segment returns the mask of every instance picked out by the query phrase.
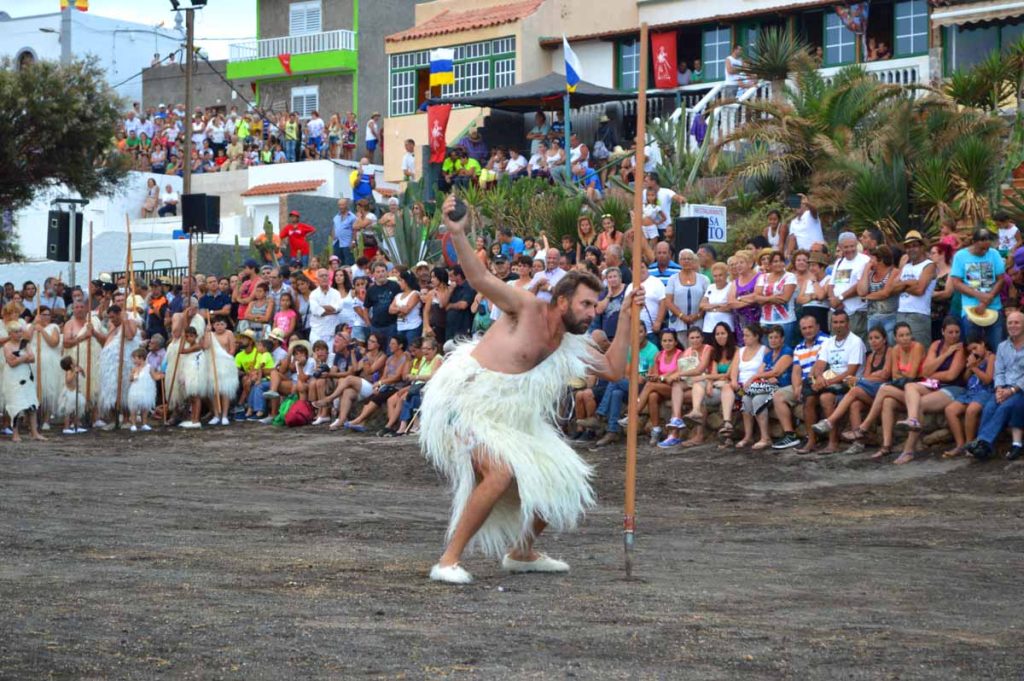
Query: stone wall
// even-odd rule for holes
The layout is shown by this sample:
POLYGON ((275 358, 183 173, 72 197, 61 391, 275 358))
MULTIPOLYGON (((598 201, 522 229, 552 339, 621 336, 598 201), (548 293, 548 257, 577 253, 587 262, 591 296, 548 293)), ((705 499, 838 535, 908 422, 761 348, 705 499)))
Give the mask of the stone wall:
MULTIPOLYGON (((226 70, 226 60, 213 61, 209 64, 197 59, 197 70, 192 78, 193 106, 204 107, 224 106, 229 110, 231 106, 237 105, 240 111, 245 111, 245 103, 240 99, 232 99, 232 90, 216 73, 224 74, 226 70)), ((170 108, 174 104, 185 102, 185 82, 183 66, 178 64, 147 68, 143 72, 142 94, 143 108, 156 107, 162 102, 170 108)))

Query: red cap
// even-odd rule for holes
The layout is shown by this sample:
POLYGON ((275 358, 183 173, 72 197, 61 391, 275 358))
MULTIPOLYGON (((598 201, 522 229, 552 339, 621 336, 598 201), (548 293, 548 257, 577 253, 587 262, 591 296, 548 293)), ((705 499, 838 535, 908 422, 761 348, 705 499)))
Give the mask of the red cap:
POLYGON ((291 212, 290 210, 289 216, 291 216, 300 217, 300 213, 298 211, 294 210, 292 210, 291 212))

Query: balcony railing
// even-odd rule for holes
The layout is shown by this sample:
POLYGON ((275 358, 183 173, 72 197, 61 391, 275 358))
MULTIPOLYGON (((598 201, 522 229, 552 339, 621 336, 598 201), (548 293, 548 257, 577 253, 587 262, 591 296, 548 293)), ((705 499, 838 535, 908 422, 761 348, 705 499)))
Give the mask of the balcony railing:
POLYGON ((331 51, 356 49, 356 33, 349 30, 336 30, 295 36, 284 36, 230 45, 230 61, 241 62, 273 57, 283 54, 306 54, 331 51))
MULTIPOLYGON (((881 82, 889 84, 906 85, 928 84, 929 59, 927 55, 915 57, 907 57, 868 62, 860 64, 867 72, 881 82)), ((825 79, 830 81, 843 67, 827 67, 819 70, 825 79)))

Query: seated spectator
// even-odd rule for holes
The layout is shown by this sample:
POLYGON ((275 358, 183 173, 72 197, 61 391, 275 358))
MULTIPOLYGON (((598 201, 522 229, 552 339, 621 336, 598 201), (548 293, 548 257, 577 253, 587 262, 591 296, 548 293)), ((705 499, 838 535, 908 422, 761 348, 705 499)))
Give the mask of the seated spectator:
POLYGON ((151 218, 156 216, 160 203, 160 191, 155 179, 151 177, 147 179, 144 201, 142 207, 141 218, 151 218))
POLYGON ((284 360, 280 361, 271 373, 269 389, 263 392, 263 398, 267 400, 268 408, 267 415, 260 423, 270 424, 277 413, 281 398, 296 392, 302 400, 307 398, 309 387, 309 382, 317 368, 316 361, 311 355, 309 342, 299 339, 293 341, 289 349, 289 354, 284 360))
MULTIPOLYGON (((881 387, 873 399, 871 408, 865 420, 858 426, 842 434, 844 440, 853 441, 861 441, 867 430, 880 416, 886 399, 894 399, 903 404, 903 389, 921 376, 921 371, 926 351, 923 345, 913 339, 909 323, 898 322, 894 330, 896 343, 891 354, 890 383, 881 387)), ((838 424, 834 414, 825 421, 829 424, 826 432, 830 432, 838 424)), ((890 440, 887 447, 883 439, 883 457, 891 451, 891 441, 892 429, 889 428, 890 440)))
POLYGON ((1020 430, 1024 425, 1024 313, 1016 311, 1008 314, 1006 324, 1008 338, 1000 344, 997 350, 994 380, 994 398, 987 403, 982 412, 981 426, 977 437, 965 446, 966 451, 982 462, 992 457, 995 440, 1008 424, 1012 430, 1012 446, 1006 457, 1010 461, 1019 459, 1024 453, 1024 445, 1020 430))
MULTIPOLYGON (((744 327, 742 332, 744 336, 744 345, 739 351, 730 368, 729 380, 733 393, 745 397, 746 390, 762 367, 766 349, 761 341, 762 331, 758 325, 754 324, 744 327)), ((753 424, 752 403, 750 403, 751 412, 743 412, 744 438, 734 445, 738 448, 750 447, 753 443, 753 424)), ((769 443, 765 441, 758 443, 761 448, 767 447, 769 443)))
MULTIPOLYGON (((671 386, 678 378, 678 363, 682 353, 678 346, 678 342, 675 332, 671 330, 663 330, 660 335, 661 349, 657 354, 646 375, 644 384, 638 396, 638 416, 647 410, 650 427, 650 444, 654 445, 660 441, 662 430, 660 423, 660 406, 662 400, 671 396, 671 386)), ((625 418, 619 421, 621 425, 625 425, 625 418)))
MULTIPOLYGON (((762 353, 762 363, 754 375, 741 383, 742 393, 742 410, 744 425, 744 441, 753 441, 753 426, 756 421, 762 437, 751 448, 758 451, 772 446, 769 427, 768 410, 772 403, 773 396, 776 391, 790 385, 792 376, 793 349, 785 344, 785 331, 778 324, 767 328, 768 349, 762 353)), ((745 346, 743 354, 749 354, 749 346, 745 346)), ((757 330, 748 327, 748 333, 757 330)))
POLYGON ((954 447, 943 453, 943 458, 953 458, 965 453, 965 444, 976 439, 981 415, 985 407, 994 397, 994 382, 996 356, 983 337, 978 336, 968 341, 964 372, 965 390, 944 408, 944 414, 954 439, 954 447))
POLYGON ((704 374, 693 377, 691 400, 693 409, 683 417, 687 425, 695 431, 701 432, 710 406, 716 402, 720 403, 723 422, 718 434, 723 440, 720 450, 731 442, 733 428, 732 415, 735 399, 735 394, 730 381, 731 368, 739 355, 734 333, 729 325, 720 321, 714 328, 708 371, 704 374))
POLYGON ((681 438, 682 432, 686 427, 683 417, 683 410, 686 398, 690 397, 692 402, 692 392, 694 383, 705 380, 703 376, 708 373, 711 362, 711 346, 704 343, 704 336, 699 327, 691 327, 687 333, 688 346, 679 357, 677 376, 671 383, 671 418, 666 427, 671 432, 666 439, 658 443, 658 448, 670 448, 681 444, 686 447, 694 446, 703 442, 704 433, 702 425, 696 425, 692 436, 685 443, 681 438))
POLYGON ((545 142, 541 142, 537 145, 536 152, 532 154, 527 165, 527 169, 530 177, 535 178, 549 178, 550 174, 547 162, 548 147, 545 142))
MULTIPOLYGON (((622 426, 619 422, 622 406, 626 403, 629 389, 629 381, 626 377, 618 381, 610 382, 596 411, 598 417, 607 422, 607 432, 594 444, 595 448, 618 442, 622 439, 622 426)), ((648 374, 655 360, 658 350, 654 344, 649 342, 645 330, 641 327, 639 339, 638 363, 641 389, 648 374)))
MULTIPOLYGON (((901 454, 893 463, 904 464, 913 461, 921 427, 921 419, 925 413, 942 411, 964 392, 963 377, 965 362, 964 344, 960 340, 960 329, 958 321, 950 317, 943 329, 943 339, 933 342, 924 362, 921 380, 907 384, 904 390, 904 400, 907 412, 907 418, 894 424, 896 429, 909 431, 901 454)), ((887 418, 883 412, 883 425, 895 417, 887 418)), ((889 408, 895 408, 895 403, 889 403, 889 408)))
POLYGON ((325 398, 314 403, 314 408, 320 408, 339 399, 338 417, 330 425, 331 430, 342 429, 349 420, 348 415, 353 405, 359 400, 366 400, 374 393, 374 385, 378 380, 385 364, 387 354, 382 350, 380 337, 375 333, 369 333, 366 350, 355 364, 355 370, 352 375, 337 382, 335 389, 325 398))
POLYGON ((440 366, 443 360, 439 352, 440 348, 437 341, 432 338, 425 338, 422 343, 423 361, 418 372, 408 388, 401 408, 399 425, 394 436, 401 436, 414 432, 413 423, 422 403, 422 389, 440 366))
MULTIPOLYGON (((878 392, 891 379, 893 350, 888 346, 886 330, 880 326, 875 326, 868 331, 868 346, 870 350, 865 359, 864 370, 860 377, 847 377, 847 383, 850 389, 837 406, 829 418, 818 422, 812 426, 817 434, 826 435, 834 424, 839 424, 848 413, 851 429, 856 429, 861 426, 864 407, 870 408, 878 392)), ((854 453, 864 448, 858 442, 846 453, 854 453)))
POLYGON ((169 215, 173 216, 177 216, 177 208, 179 200, 179 195, 174 190, 171 184, 167 184, 164 191, 160 197, 161 205, 158 211, 159 217, 165 217, 169 215))
POLYGON ((504 171, 509 178, 513 180, 519 179, 528 175, 527 160, 516 148, 508 148, 509 157, 505 165, 504 171))
POLYGON ((402 378, 410 368, 411 358, 405 351, 406 345, 404 336, 393 336, 389 341, 389 355, 385 362, 383 371, 377 381, 373 385, 373 389, 359 415, 354 419, 345 423, 343 427, 356 432, 366 432, 366 421, 380 408, 386 405, 394 394, 406 386, 402 378))

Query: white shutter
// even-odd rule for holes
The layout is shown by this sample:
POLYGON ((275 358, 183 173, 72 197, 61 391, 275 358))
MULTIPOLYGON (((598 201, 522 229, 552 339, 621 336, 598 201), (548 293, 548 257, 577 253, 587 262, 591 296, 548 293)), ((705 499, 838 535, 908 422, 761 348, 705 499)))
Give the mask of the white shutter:
POLYGON ((319 33, 322 29, 322 13, 320 0, 294 2, 289 7, 289 35, 293 36, 319 33))
POLYGON ((305 119, 310 117, 311 113, 319 108, 318 99, 318 86, 306 86, 302 87, 291 88, 291 111, 297 114, 300 119, 305 119))

